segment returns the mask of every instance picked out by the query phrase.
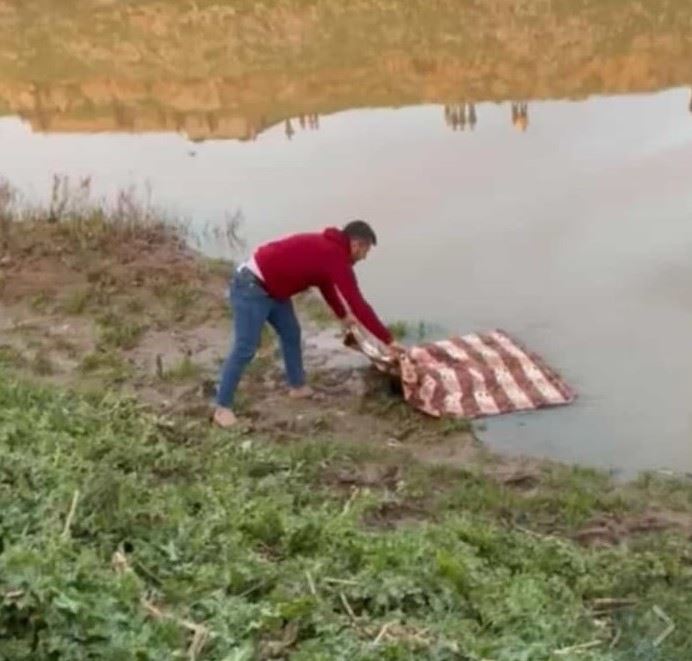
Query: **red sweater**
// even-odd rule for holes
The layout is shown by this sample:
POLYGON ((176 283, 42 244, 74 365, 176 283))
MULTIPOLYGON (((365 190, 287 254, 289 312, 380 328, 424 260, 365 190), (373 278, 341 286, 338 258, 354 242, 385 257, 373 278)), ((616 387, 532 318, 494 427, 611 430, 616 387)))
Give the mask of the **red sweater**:
POLYGON ((340 319, 347 315, 344 300, 352 313, 364 327, 384 343, 390 344, 394 338, 364 299, 359 289, 351 260, 349 239, 340 229, 328 228, 322 233, 298 234, 266 244, 258 248, 254 256, 263 277, 267 292, 275 299, 286 299, 313 286, 318 287, 326 301, 340 319))

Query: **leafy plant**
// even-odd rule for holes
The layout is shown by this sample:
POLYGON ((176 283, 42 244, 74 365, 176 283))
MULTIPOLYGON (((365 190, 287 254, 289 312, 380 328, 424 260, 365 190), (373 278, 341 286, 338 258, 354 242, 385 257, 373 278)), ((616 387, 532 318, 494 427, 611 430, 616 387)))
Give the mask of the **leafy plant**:
MULTIPOLYGON (((459 499, 438 506, 436 521, 382 529, 364 528, 361 516, 388 495, 364 488, 347 497, 324 486, 324 473, 334 464, 356 470, 369 454, 308 441, 290 446, 271 445, 256 437, 241 439, 199 425, 147 415, 136 402, 101 392, 87 398, 1 379, 0 394, 0 657, 13 659, 180 658, 186 654, 211 659, 271 657, 383 659, 540 659, 569 658, 573 647, 582 659, 685 659, 692 653, 690 592, 689 543, 677 535, 643 539, 629 547, 587 551, 569 541, 509 527, 496 516, 493 503, 505 492, 483 478, 421 471, 422 484, 439 485, 454 478, 460 485, 459 499), (677 630, 656 644, 663 628, 654 607, 673 619, 677 630), (626 604, 596 619, 595 605, 611 599, 626 604)), ((596 476, 579 473, 573 485, 563 474, 563 489, 587 488, 604 493, 596 476)), ((518 507, 521 499, 504 494, 505 507, 518 507)))

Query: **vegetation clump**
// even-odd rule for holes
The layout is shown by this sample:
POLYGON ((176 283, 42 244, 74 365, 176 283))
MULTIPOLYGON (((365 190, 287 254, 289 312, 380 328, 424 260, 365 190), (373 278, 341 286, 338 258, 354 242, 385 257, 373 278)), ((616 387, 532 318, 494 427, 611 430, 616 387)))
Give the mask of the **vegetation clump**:
MULTIPOLYGON (((347 494, 329 485, 329 473, 362 470, 366 454, 312 440, 279 447, 259 437, 233 437, 197 423, 185 423, 147 413, 136 402, 105 394, 81 396, 30 385, 5 376, 0 383, 0 657, 10 659, 165 658, 246 659, 265 658, 448 659, 687 659, 692 654, 690 593, 692 575, 689 543, 679 535, 642 536, 623 546, 587 549, 568 539, 531 531, 500 516, 495 506, 502 497, 511 510, 524 496, 511 496, 501 485, 480 490, 478 479, 459 471, 445 498, 416 520, 405 518, 391 526, 372 525, 372 514, 401 511, 412 476, 404 472, 392 489, 352 488, 347 494)), ((578 482, 564 482, 565 491, 578 492, 578 482)), ((441 482, 428 472, 423 483, 441 482)))

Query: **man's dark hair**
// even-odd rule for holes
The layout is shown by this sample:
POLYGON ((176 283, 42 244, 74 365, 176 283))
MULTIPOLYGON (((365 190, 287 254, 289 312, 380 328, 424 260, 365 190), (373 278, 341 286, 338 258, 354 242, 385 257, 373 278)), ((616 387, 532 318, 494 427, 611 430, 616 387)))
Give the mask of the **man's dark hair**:
POLYGON ((343 231, 350 239, 361 240, 369 243, 375 247, 377 244, 377 238, 375 233, 368 223, 362 220, 355 220, 348 223, 344 226, 343 231))

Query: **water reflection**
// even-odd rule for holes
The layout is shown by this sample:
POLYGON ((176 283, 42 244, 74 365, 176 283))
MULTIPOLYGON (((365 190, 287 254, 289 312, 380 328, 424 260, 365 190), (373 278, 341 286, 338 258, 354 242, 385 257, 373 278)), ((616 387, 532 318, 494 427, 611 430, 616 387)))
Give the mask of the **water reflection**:
POLYGON ((444 105, 444 113, 445 123, 454 131, 458 130, 465 131, 468 122, 469 129, 474 131, 477 121, 477 117, 474 103, 465 103, 461 104, 444 105))
MULTIPOLYGON (((104 107, 98 117, 83 116, 82 110, 84 101, 80 96, 74 99, 68 95, 48 93, 37 85, 31 104, 26 103, 18 114, 34 131, 42 133, 91 133, 114 132, 142 133, 153 132, 175 132, 195 142, 213 139, 229 139, 243 141, 254 141, 261 134, 280 124, 287 139, 292 140, 298 131, 315 131, 320 129, 320 113, 306 112, 280 119, 271 119, 264 115, 247 117, 214 111, 198 112, 167 111, 161 108, 155 110, 127 104, 116 99, 104 107)), ((443 104, 443 122, 453 131, 475 130, 479 120, 476 101, 447 103, 443 104)), ((522 133, 529 129, 529 103, 525 100, 509 101, 509 118, 512 127, 522 133)), ((692 114, 692 91, 691 87, 687 110, 692 114)))
MULTIPOLYGON (((459 130, 464 131, 468 124, 469 130, 474 130, 477 123, 476 103, 464 103, 462 104, 453 104, 444 106, 444 119, 446 124, 455 131, 459 130)), ((521 132, 525 132, 529 126, 528 113, 528 103, 524 101, 511 103, 511 122, 513 126, 521 132)))
POLYGON ((285 119, 285 132, 286 136, 290 141, 295 132, 292 126, 291 120, 287 119, 286 121, 285 119))
POLYGON ((529 121, 528 118, 528 104, 525 102, 513 102, 511 105, 511 115, 512 125, 521 132, 525 132, 527 130, 529 121))
MULTIPOLYGON (((319 115, 312 113, 307 115, 302 114, 297 117, 287 118, 284 122, 284 132, 289 141, 292 139, 296 132, 294 128, 294 123, 296 121, 301 131, 310 130, 319 130, 319 115)), ((253 135, 253 139, 257 136, 253 135)))
MULTIPOLYGON (((158 84, 131 83, 127 88, 116 82, 101 84, 92 81, 84 84, 38 84, 0 85, 0 117, 3 105, 9 109, 9 114, 18 116, 29 123, 33 130, 42 133, 86 133, 125 132, 129 133, 176 132, 195 142, 218 139, 252 141, 275 126, 282 125, 287 139, 292 140, 297 131, 315 131, 319 129, 321 113, 312 109, 282 115, 283 110, 273 108, 270 100, 262 101, 266 111, 259 113, 257 108, 247 112, 240 108, 224 108, 220 96, 213 109, 203 109, 209 103, 195 98, 199 91, 199 81, 174 86, 175 104, 169 98, 169 93, 158 84)), ((443 102, 443 121, 453 131, 475 131, 479 120, 477 106, 484 100, 480 97, 469 100, 443 102)), ((520 133, 529 129, 529 103, 527 99, 507 100, 511 125, 520 133)), ((692 88, 686 108, 692 113, 692 88)))
MULTIPOLYGON (((445 124, 455 131, 459 130, 464 131, 467 127, 473 131, 477 123, 476 103, 462 103, 460 104, 448 104, 444 106, 444 118, 445 124)), ((524 101, 511 103, 511 122, 513 126, 521 132, 525 132, 529 126, 528 113, 528 103, 524 101)))

